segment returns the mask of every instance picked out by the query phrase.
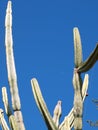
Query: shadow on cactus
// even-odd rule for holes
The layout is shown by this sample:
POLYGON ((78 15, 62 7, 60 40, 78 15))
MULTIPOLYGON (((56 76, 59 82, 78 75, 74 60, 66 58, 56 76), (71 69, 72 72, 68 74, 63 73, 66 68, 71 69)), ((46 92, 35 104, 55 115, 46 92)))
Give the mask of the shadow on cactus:
MULTIPOLYGON (((75 130, 82 130, 82 126, 83 126, 82 122, 83 112, 83 103, 87 93, 89 77, 88 74, 85 74, 84 81, 82 81, 81 74, 91 69, 98 59, 98 43, 96 46, 94 50, 87 59, 86 61, 83 61, 82 51, 82 47, 80 35, 79 31, 77 27, 76 26, 73 30, 74 44, 74 63, 75 65, 73 75, 73 80, 74 96, 73 107, 69 113, 65 117, 61 124, 59 124, 59 121, 61 116, 62 110, 61 106, 62 102, 60 101, 58 101, 56 106, 55 106, 53 118, 51 115, 48 109, 43 97, 38 83, 36 79, 34 77, 31 81, 32 90, 33 92, 36 103, 42 115, 47 126, 48 130, 70 130, 74 127, 75 130)), ((1 108, 0 111, 0 122, 2 129, 3 130, 11 130, 9 129, 16 130, 25 130, 21 109, 20 97, 19 96, 18 89, 17 76, 15 66, 14 55, 13 50, 12 23, 12 10, 11 1, 9 0, 8 3, 6 12, 5 23, 5 40, 6 56, 6 60, 7 68, 8 78, 10 89, 12 104, 12 110, 11 108, 8 100, 6 87, 3 87, 2 90, 2 97, 5 109, 6 114, 8 117, 10 128, 8 126, 6 121, 4 117, 4 112, 1 108)))

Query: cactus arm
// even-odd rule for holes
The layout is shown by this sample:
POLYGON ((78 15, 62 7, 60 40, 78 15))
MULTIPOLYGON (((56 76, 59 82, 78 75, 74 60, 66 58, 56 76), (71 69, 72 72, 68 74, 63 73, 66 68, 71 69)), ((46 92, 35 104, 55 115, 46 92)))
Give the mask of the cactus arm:
POLYGON ((8 102, 8 99, 6 87, 2 87, 2 96, 5 109, 5 111, 8 117, 10 125, 12 130, 18 130, 17 123, 14 116, 13 117, 12 112, 10 106, 8 102))
POLYGON ((0 109, 0 122, 2 130, 10 130, 4 117, 4 114, 2 109, 0 109))
POLYGON ((1 125, 2 129, 3 130, 10 130, 4 117, 3 116, 0 120, 1 125))
POLYGON ((93 65, 97 62, 98 58, 98 44, 97 44, 94 50, 86 61, 81 64, 77 69, 77 71, 81 73, 81 72, 85 72, 92 68, 93 65))
POLYGON ((64 119, 64 120, 60 126, 59 127, 60 130, 71 130, 70 121, 69 117, 67 115, 64 119))
POLYGON ((8 117, 13 114, 12 113, 12 112, 8 102, 8 99, 6 87, 2 87, 2 99, 4 104, 5 110, 6 113, 8 117))
POLYGON ((77 27, 76 26, 73 30, 74 40, 74 57, 75 67, 76 69, 79 65, 80 67, 80 65, 82 62, 82 50, 81 39, 79 31, 77 27))
POLYGON ((42 95, 41 92, 40 88, 36 79, 34 77, 31 81, 32 91, 33 91, 35 100, 40 111, 43 116, 44 119, 49 130, 59 130, 56 126, 48 110, 42 95))
POLYGON ((89 81, 89 76, 90 75, 86 74, 85 75, 82 87, 82 94, 83 102, 85 98, 87 93, 89 81))
POLYGON ((25 130, 25 129, 23 121, 22 114, 20 110, 21 108, 20 99, 18 91, 17 78, 16 72, 14 59, 13 48, 12 32, 12 12, 11 1, 8 1, 7 10, 6 9, 5 25, 5 39, 6 55, 7 69, 8 75, 8 79, 10 88, 12 103, 12 105, 14 112, 15 117, 19 127, 19 130, 25 130))
MULTIPOLYGON (((74 108, 73 107, 67 116, 67 119, 66 119, 66 117, 65 118, 64 121, 60 124, 59 128, 60 130, 63 130, 63 127, 66 125, 66 120, 69 120, 69 125, 70 125, 70 127, 72 129, 73 126, 74 125, 74 114, 73 113, 74 108), (66 120, 65 119, 66 119, 66 120)), ((85 74, 84 81, 83 81, 83 86, 82 86, 82 96, 83 98, 82 99, 83 99, 83 102, 86 96, 86 93, 88 88, 88 83, 89 83, 89 75, 88 74, 85 74)), ((68 122, 68 121, 67 121, 68 122)))
POLYGON ((59 121, 62 113, 62 107, 61 109, 62 102, 59 100, 57 103, 57 104, 54 109, 53 118, 53 120, 58 128, 59 125, 59 121))

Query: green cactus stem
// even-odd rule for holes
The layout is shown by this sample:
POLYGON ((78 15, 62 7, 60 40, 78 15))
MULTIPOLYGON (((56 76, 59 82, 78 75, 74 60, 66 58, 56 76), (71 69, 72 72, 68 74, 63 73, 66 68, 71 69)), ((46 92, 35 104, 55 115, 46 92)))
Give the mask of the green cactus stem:
POLYGON ((98 61, 98 44, 97 44, 94 50, 86 61, 81 64, 77 69, 77 71, 81 73, 84 72, 85 72, 92 68, 94 64, 98 61))
POLYGON ((34 95, 35 100, 40 111, 43 116, 44 119, 48 128, 48 130, 59 130, 53 120, 48 110, 45 102, 42 95, 39 85, 36 79, 34 77, 31 81, 32 90, 34 95))
POLYGON ((73 30, 74 42, 74 58, 75 68, 79 67, 82 62, 82 50, 81 39, 79 31, 77 27, 76 26, 73 30))
POLYGON ((73 30, 74 44, 74 58, 75 56, 74 60, 75 64, 75 68, 77 68, 77 71, 80 73, 85 72, 92 68, 92 67, 96 62, 98 59, 98 43, 96 46, 94 50, 86 61, 83 62, 82 59, 83 59, 82 56, 82 48, 80 35, 79 31, 77 27, 76 26, 73 30))
POLYGON ((7 9, 6 11, 5 26, 5 39, 6 55, 7 69, 8 75, 8 79, 10 87, 11 96, 12 100, 12 105, 14 112, 15 117, 18 124, 19 130, 25 130, 24 124, 23 121, 22 114, 20 110, 21 108, 20 99, 18 91, 17 78, 15 66, 14 60, 13 47, 12 31, 12 12, 11 1, 8 1, 7 9))

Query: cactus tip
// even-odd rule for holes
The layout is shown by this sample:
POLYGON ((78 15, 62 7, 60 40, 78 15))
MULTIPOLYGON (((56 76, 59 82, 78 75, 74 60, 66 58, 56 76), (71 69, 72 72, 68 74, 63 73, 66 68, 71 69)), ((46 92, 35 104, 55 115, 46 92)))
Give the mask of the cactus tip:
POLYGON ((11 0, 9 0, 7 6, 7 11, 11 11, 11 7, 12 3, 11 0))

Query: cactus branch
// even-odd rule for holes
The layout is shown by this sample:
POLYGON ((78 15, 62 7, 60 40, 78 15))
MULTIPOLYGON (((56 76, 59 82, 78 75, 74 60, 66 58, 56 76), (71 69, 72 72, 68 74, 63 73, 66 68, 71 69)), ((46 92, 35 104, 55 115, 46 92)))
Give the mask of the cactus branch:
POLYGON ((42 95, 41 92, 40 88, 36 79, 34 77, 31 81, 32 89, 34 96, 36 102, 39 109, 42 114, 47 126, 49 130, 59 130, 55 124, 48 110, 42 95))
POLYGON ((64 120, 59 127, 60 130, 71 130, 70 118, 67 116, 64 118, 64 120))
POLYGON ((10 130, 4 117, 4 114, 2 109, 0 109, 0 122, 2 129, 3 130, 10 130))
POLYGON ((54 111, 53 120, 58 128, 59 125, 59 121, 62 113, 62 109, 61 106, 62 102, 60 100, 57 102, 57 106, 56 104, 54 111))
POLYGON ((82 97, 84 102, 84 99, 86 96, 88 88, 89 80, 89 76, 90 75, 86 74, 85 75, 82 87, 82 97))
POLYGON ((5 109, 5 111, 8 117, 13 114, 12 113, 12 112, 8 102, 8 98, 7 94, 6 87, 2 87, 2 97, 5 109))
MULTIPOLYGON (((64 121, 61 123, 59 127, 60 130, 64 130, 64 128, 66 128, 66 127, 72 129, 73 126, 74 126, 74 114, 73 114, 74 108, 73 107, 67 116, 67 117, 65 117, 64 121), (66 122, 67 122, 67 125, 66 125, 66 122), (67 121, 66 121, 67 120, 67 121)), ((85 77, 83 82, 83 85, 82 85, 82 96, 83 98, 82 97, 83 101, 83 102, 86 96, 86 93, 88 88, 88 83, 89 83, 89 75, 88 74, 85 74, 85 77)))
POLYGON ((76 67, 77 69, 78 65, 79 67, 82 62, 82 48, 80 35, 79 31, 77 27, 76 26, 73 30, 74 40, 74 55, 75 59, 74 57, 75 62, 74 60, 75 64, 75 69, 76 67))
POLYGON ((9 120, 10 125, 12 129, 13 130, 18 130, 17 123, 14 116, 13 117, 12 112, 10 106, 8 102, 8 98, 7 94, 6 87, 3 87, 2 90, 2 96, 4 104, 5 110, 9 120))
POLYGON ((81 72, 79 73, 85 72, 92 68, 93 65, 97 62, 98 58, 98 44, 97 44, 94 50, 86 61, 84 62, 77 68, 78 72, 81 72))

